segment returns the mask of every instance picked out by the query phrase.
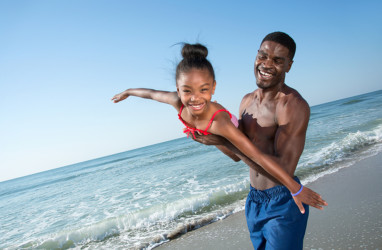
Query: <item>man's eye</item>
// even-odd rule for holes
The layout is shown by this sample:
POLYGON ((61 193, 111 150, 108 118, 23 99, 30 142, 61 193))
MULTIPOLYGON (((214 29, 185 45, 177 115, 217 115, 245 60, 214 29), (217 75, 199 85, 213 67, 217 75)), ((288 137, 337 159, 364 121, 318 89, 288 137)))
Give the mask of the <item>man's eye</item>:
POLYGON ((275 60, 275 63, 278 64, 282 64, 283 62, 283 60, 275 60))

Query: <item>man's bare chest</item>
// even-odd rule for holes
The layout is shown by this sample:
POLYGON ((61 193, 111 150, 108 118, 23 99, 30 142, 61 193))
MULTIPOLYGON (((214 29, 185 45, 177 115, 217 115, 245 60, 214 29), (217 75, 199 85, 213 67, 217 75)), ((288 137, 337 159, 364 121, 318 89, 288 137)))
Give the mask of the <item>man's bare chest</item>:
POLYGON ((242 116, 242 121, 243 131, 251 140, 256 141, 265 141, 263 140, 269 141, 273 141, 276 132, 278 127, 277 122, 275 109, 273 105, 260 105, 257 103, 253 103, 247 106, 243 111, 242 116))

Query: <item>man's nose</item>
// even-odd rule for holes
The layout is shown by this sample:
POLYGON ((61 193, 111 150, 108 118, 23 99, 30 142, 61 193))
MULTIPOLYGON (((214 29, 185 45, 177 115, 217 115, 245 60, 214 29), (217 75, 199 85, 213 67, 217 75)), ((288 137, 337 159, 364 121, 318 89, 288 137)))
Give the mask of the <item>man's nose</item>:
POLYGON ((264 60, 263 63, 264 67, 271 67, 273 65, 273 61, 272 60, 268 58, 269 59, 264 60))

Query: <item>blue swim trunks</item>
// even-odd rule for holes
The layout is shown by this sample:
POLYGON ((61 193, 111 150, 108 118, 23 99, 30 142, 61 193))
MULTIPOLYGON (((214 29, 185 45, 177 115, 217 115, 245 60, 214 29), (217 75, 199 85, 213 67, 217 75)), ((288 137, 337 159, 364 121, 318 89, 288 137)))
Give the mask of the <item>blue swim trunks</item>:
MULTIPOLYGON (((245 209, 246 218, 251 240, 255 249, 277 249, 294 250, 303 249, 303 241, 307 224, 309 212, 309 205, 303 204, 305 208, 305 214, 302 215, 298 207, 295 203, 288 189, 284 186, 276 186, 272 188, 264 190, 257 190, 251 186, 247 199, 245 209)), ((298 178, 295 176, 295 180, 299 182, 298 178)))

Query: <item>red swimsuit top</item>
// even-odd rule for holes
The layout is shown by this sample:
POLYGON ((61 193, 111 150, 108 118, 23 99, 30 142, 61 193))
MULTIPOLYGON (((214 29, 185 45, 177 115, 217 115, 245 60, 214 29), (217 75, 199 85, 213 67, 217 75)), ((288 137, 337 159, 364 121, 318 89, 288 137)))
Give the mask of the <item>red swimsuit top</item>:
POLYGON ((214 113, 207 126, 205 130, 189 127, 183 119, 182 120, 181 114, 184 107, 183 103, 178 114, 179 119, 186 127, 183 132, 186 133, 187 133, 187 137, 188 139, 190 132, 193 136, 195 140, 195 133, 196 131, 201 133, 203 135, 208 135, 212 133, 207 132, 207 131, 211 125, 216 114, 223 111, 228 113, 230 116, 231 119, 232 117, 231 113, 227 110, 223 109, 218 110, 214 113))

